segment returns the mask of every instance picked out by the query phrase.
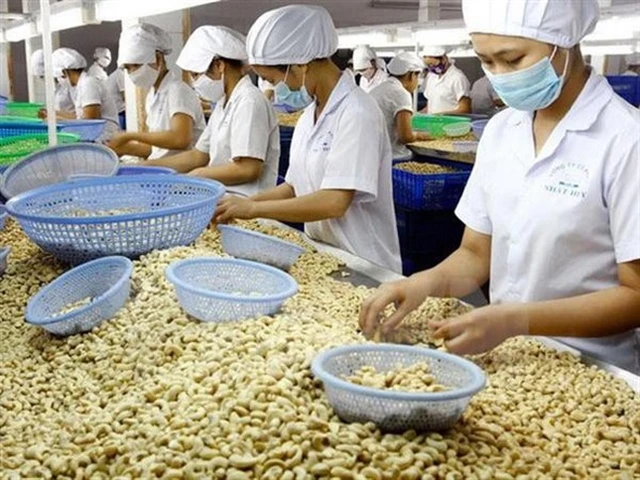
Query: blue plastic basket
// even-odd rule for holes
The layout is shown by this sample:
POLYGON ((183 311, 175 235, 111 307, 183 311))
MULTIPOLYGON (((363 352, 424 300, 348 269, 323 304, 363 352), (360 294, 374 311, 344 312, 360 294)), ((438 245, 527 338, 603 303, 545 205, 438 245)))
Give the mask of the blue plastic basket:
POLYGON ((4 205, 0 205, 0 232, 4 229, 8 215, 6 211, 6 209, 4 205))
POLYGON ((9 100, 7 97, 3 96, 0 95, 0 115, 5 115, 6 113, 6 106, 8 102, 9 104, 9 100))
POLYGON ((319 354, 312 362, 312 372, 324 385, 325 392, 333 409, 344 421, 362 423, 373 422, 382 430, 390 432, 419 431, 439 431, 451 428, 461 417, 473 395, 479 392, 486 385, 486 376, 480 368, 468 360, 447 353, 420 347, 383 344, 338 347, 319 354), (352 374, 364 366, 370 366, 383 373, 401 365, 405 367, 422 361, 429 366, 438 383, 451 389, 443 392, 425 393, 402 392, 377 389, 353 384, 342 378, 352 374))
POLYGON ((0 180, 0 190, 5 198, 9 198, 39 187, 68 181, 75 176, 87 175, 96 176, 112 176, 116 174, 119 162, 117 155, 110 149, 101 145, 86 143, 82 144, 72 144, 50 147, 27 156, 10 166, 0 180))
MULTIPOLYGON (((402 207, 415 210, 453 210, 458 204, 471 173, 471 165, 456 164, 460 171, 455 173, 429 174, 418 174, 404 171, 394 167, 392 171, 394 199, 395 204, 402 207)), ((430 158, 429 163, 446 163, 434 160, 430 158)))
POLYGON ((166 269, 166 276, 169 282, 173 284, 180 304, 187 313, 204 322, 228 322, 276 314, 286 300, 296 294, 298 290, 297 282, 289 275, 275 268, 257 263, 244 260, 205 257, 179 261, 172 264, 166 269))
MULTIPOLYGON (((0 138, 22 135, 45 134, 48 132, 48 125, 42 122, 0 122, 0 138)), ((56 129, 59 133, 62 128, 59 124, 56 125, 56 129)))
POLYGON ((606 76, 607 80, 617 94, 631 104, 637 107, 640 106, 640 76, 606 76))
POLYGON ((78 135, 81 139, 81 141, 88 142, 92 142, 99 138, 102 134, 107 120, 97 119, 99 120, 73 120, 60 122, 61 129, 65 133, 70 133, 78 135))
POLYGON ((89 331, 111 318, 125 305, 130 293, 130 279, 133 269, 133 263, 127 258, 115 256, 95 260, 70 270, 38 292, 28 303, 25 316, 28 323, 41 327, 53 334, 65 336, 89 331), (90 303, 69 312, 57 315, 66 308, 87 298, 91 299, 90 303))
POLYGON ((8 259, 11 249, 10 247, 3 247, 5 248, 0 248, 0 277, 2 277, 7 269, 8 267, 8 259))
POLYGON ((300 110, 298 109, 285 104, 274 104, 273 107, 276 112, 287 113, 294 113, 300 110))
POLYGON ((477 120, 473 122, 472 123, 472 129, 473 133, 476 138, 476 139, 480 140, 485 129, 487 124, 488 124, 489 120, 477 120))
POLYGON ((137 175, 146 174, 176 174, 176 170, 166 167, 159 167, 139 165, 128 165, 126 166, 120 166, 116 175, 121 176, 137 175))
POLYGON ((303 248, 293 243, 282 240, 272 236, 233 226, 225 225, 219 225, 218 228, 221 233, 222 239, 222 245, 226 253, 234 257, 264 263, 288 271, 305 251, 303 248))
POLYGON ((44 250, 50 253, 62 261, 76 264, 104 256, 119 255, 134 258, 154 250, 191 244, 209 224, 218 201, 225 193, 224 185, 211 180, 175 175, 136 175, 82 180, 40 188, 12 198, 7 204, 7 211, 17 219, 27 236, 44 250))

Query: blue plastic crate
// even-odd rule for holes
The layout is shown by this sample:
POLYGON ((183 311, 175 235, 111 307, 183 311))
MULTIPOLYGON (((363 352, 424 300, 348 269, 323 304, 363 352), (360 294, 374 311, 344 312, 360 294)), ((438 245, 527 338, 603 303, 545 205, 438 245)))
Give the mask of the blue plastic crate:
POLYGON ((640 77, 636 76, 606 76, 607 80, 617 94, 631 104, 637 107, 640 106, 640 77))
POLYGON ((457 168, 460 172, 437 174, 417 174, 400 170, 396 168, 401 162, 396 163, 393 169, 393 179, 394 203, 398 206, 415 210, 454 210, 461 197, 470 175, 472 166, 467 164, 462 164, 424 157, 416 157, 411 161, 424 161, 457 168))
MULTIPOLYGON (((0 138, 22 135, 45 134, 48 132, 48 125, 44 123, 28 122, 0 122, 0 138)), ((62 128, 60 125, 57 125, 57 131, 60 132, 62 128)))
POLYGON ((83 142, 95 142, 102 134, 107 120, 97 119, 99 120, 72 120, 60 122, 60 125, 64 133, 70 133, 78 135, 83 142))

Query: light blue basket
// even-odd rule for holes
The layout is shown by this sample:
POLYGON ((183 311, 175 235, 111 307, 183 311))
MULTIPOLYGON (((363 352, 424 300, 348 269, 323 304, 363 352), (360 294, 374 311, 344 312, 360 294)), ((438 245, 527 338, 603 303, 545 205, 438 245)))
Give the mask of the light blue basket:
POLYGON ((145 174, 176 174, 176 170, 166 167, 161 167, 138 165, 127 165, 125 166, 120 166, 117 173, 118 176, 138 175, 145 174))
POLYGON ((65 182, 77 175, 112 176, 117 172, 119 161, 117 155, 110 149, 101 145, 83 143, 79 144, 60 145, 36 152, 11 165, 4 173, 0 182, 0 190, 5 198, 9 198, 39 187, 65 182))
POLYGON ((4 229, 8 215, 4 206, 5 205, 0 205, 0 232, 4 229))
POLYGON ((212 180, 176 175, 137 175, 82 180, 40 188, 12 198, 6 205, 9 213, 17 219, 27 236, 44 250, 62 261, 76 264, 104 256, 119 255, 135 258, 151 251, 189 244, 195 240, 209 224, 218 201, 225 193, 224 186, 212 180))
POLYGON ((102 134, 107 120, 97 119, 95 120, 72 120, 59 122, 62 132, 75 134, 79 136, 83 142, 92 142, 99 138, 102 134))
POLYGON ((383 344, 371 345, 367 344, 334 348, 318 355, 312 362, 312 372, 324 385, 325 392, 332 407, 343 421, 363 423, 373 422, 382 430, 390 432, 419 431, 442 431, 450 428, 460 419, 472 396, 484 388, 487 378, 480 368, 466 359, 440 351, 419 347, 383 344), (429 366, 438 383, 452 389, 444 392, 416 393, 377 389, 353 384, 344 379, 365 366, 370 366, 381 372, 397 369, 399 365, 406 367, 422 361, 429 366))
POLYGON ((125 305, 130 293, 130 279, 133 269, 133 263, 127 258, 115 256, 95 260, 70 270, 38 292, 28 303, 25 317, 28 323, 41 327, 53 334, 65 336, 89 331, 111 318, 125 305), (91 302, 65 314, 56 315, 68 306, 90 297, 91 302))
MULTIPOLYGON (((22 135, 47 134, 48 130, 48 126, 45 122, 0 122, 0 138, 10 137, 22 135)), ((56 131, 60 132, 63 128, 59 125, 56 125, 56 131)))
POLYGON ((221 233, 222 243, 223 248, 227 254, 234 257, 264 263, 285 270, 289 270, 306 250, 295 244, 264 234, 233 226, 225 225, 219 225, 218 228, 221 233))
POLYGON ((297 293, 298 289, 297 282, 289 275, 275 268, 244 260, 202 257, 175 262, 166 269, 166 278, 174 286, 180 304, 187 313, 203 322, 228 322, 274 314, 278 312, 285 301, 297 293))
POLYGON ((11 248, 9 247, 3 247, 5 248, 0 248, 0 277, 2 277, 8 267, 8 259, 11 248))

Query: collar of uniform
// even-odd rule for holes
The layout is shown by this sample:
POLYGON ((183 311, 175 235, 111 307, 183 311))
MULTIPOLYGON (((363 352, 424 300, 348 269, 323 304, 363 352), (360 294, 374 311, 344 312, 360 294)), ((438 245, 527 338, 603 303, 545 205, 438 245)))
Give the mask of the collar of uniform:
POLYGON ((168 70, 167 74, 165 75, 160 84, 156 93, 161 91, 165 89, 169 84, 176 80, 177 77, 173 70, 168 70))
POLYGON ((358 88, 353 74, 348 71, 344 71, 335 87, 331 93, 326 105, 322 112, 322 116, 331 113, 334 109, 338 107, 342 100, 354 90, 358 88))
POLYGON ((223 109, 227 109, 235 100, 241 93, 244 88, 246 88, 247 84, 253 85, 248 75, 244 75, 238 82, 231 93, 228 101, 223 103, 223 109))

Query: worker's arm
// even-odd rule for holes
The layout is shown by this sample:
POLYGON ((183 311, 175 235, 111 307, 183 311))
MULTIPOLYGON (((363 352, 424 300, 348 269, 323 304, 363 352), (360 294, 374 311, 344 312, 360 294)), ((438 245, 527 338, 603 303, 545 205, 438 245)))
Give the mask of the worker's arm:
POLYGON ((82 115, 81 119, 102 119, 101 111, 101 107, 98 103, 93 105, 88 105, 82 108, 82 115))
POLYGON ((285 182, 269 190, 259 193, 256 195, 251 197, 251 200, 256 201, 279 200, 283 200, 293 198, 295 197, 295 191, 293 187, 289 184, 285 182))
POLYGON ((209 154, 200 151, 196 149, 192 149, 175 155, 144 161, 142 165, 149 166, 168 167, 173 169, 180 173, 188 173, 196 169, 206 166, 209 162, 209 154))
POLYGON ((488 281, 490 269, 491 249, 491 237, 466 227, 460 247, 436 267, 413 275, 406 279, 383 285, 365 301, 360 313, 360 324, 364 334, 370 336, 377 330, 382 314, 388 305, 397 304, 396 312, 384 321, 383 330, 387 333, 400 325, 406 316, 423 304, 427 297, 463 297, 476 291, 488 281))
POLYGON ((217 223, 224 223, 236 219, 244 219, 263 218, 295 223, 312 222, 341 217, 345 214, 354 198, 355 190, 321 190, 310 194, 283 200, 270 200, 256 201, 252 199, 246 199, 235 197, 227 197, 219 204, 215 217, 217 223))
POLYGON ((404 144, 408 144, 420 141, 427 141, 432 139, 430 135, 426 132, 415 132, 412 128, 412 120, 413 114, 409 111, 400 111, 395 118, 395 126, 399 141, 404 144))
POLYGON ((602 337, 621 333, 640 327, 640 260, 618 264, 618 287, 569 298, 537 302, 494 305, 482 308, 449 321, 432 322, 431 326, 437 329, 435 336, 447 339, 447 346, 452 352, 460 354, 470 354, 483 352, 493 348, 512 336, 529 335, 571 337, 602 337))
POLYGON ((111 148, 116 149, 127 142, 134 141, 169 150, 184 150, 190 147, 193 139, 193 119, 188 115, 181 113, 177 113, 171 119, 171 125, 169 130, 150 132, 125 132, 114 137, 109 144, 111 148))
POLYGON ((152 147, 147 144, 134 141, 129 141, 122 145, 115 148, 111 147, 116 153, 120 157, 127 155, 129 156, 133 156, 145 159, 149 157, 152 151, 152 147))
POLYGON ((442 112, 438 112, 438 114, 443 115, 467 114, 472 113, 472 103, 470 97, 462 97, 458 103, 457 107, 453 110, 442 112))
POLYGON ((263 170, 264 162, 255 158, 241 157, 234 160, 223 165, 207 166, 194 169, 188 173, 192 175, 216 180, 226 185, 239 185, 253 182, 259 179, 263 170))

